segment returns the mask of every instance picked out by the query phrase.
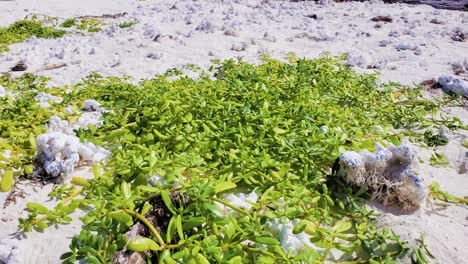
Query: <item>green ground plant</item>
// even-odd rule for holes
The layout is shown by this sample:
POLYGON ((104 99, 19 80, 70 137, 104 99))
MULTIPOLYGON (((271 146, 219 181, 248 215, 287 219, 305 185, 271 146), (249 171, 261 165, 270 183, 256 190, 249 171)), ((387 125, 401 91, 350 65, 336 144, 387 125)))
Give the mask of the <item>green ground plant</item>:
MULTIPOLYGON (((342 58, 325 57, 313 60, 291 57, 287 63, 265 57, 260 65, 254 65, 238 60, 215 61, 209 72, 202 71, 193 66, 184 69, 198 72, 198 78, 189 78, 176 69, 137 84, 130 80, 111 77, 106 78, 94 74, 62 95, 64 100, 56 109, 68 105, 80 105, 85 99, 95 99, 107 109, 102 126, 76 131, 79 137, 111 150, 112 155, 105 165, 94 167, 94 179, 73 178, 72 183, 57 187, 50 195, 59 202, 53 210, 36 203, 28 203, 29 216, 20 220, 20 228, 25 231, 42 230, 52 225, 71 222, 70 214, 78 208, 86 208, 88 213, 83 218, 83 230, 73 238, 69 252, 62 256, 63 263, 73 263, 83 259, 90 263, 108 263, 118 251, 125 249, 137 252, 147 252, 143 256, 148 263, 320 263, 331 258, 331 252, 340 251, 344 254, 334 261, 348 263, 398 263, 398 259, 411 252, 407 244, 389 229, 379 229, 371 222, 376 216, 363 205, 367 198, 365 190, 359 190, 330 175, 331 167, 341 150, 373 149, 375 142, 398 144, 404 135, 395 131, 425 129, 442 124, 453 129, 463 127, 458 119, 439 121, 426 116, 439 108, 439 103, 423 99, 420 89, 403 89, 395 84, 381 84, 376 75, 361 75, 342 65, 342 58), (307 233, 315 247, 297 251, 282 247, 279 233, 269 227, 274 219, 282 222, 295 221, 294 234, 307 233), (236 206, 227 200, 225 194, 256 191, 260 199, 249 210, 236 206), (135 223, 143 224, 146 234, 128 242, 125 234, 135 223), (148 184, 153 176, 161 177, 166 183, 148 184)), ((424 134, 412 134, 413 139, 424 141, 424 134)), ((3 86, 14 87, 19 79, 3 86)), ((36 122, 45 124, 45 117, 36 122)))
POLYGON ((67 32, 64 30, 57 29, 53 27, 46 26, 44 21, 34 18, 30 19, 20 20, 6 27, 0 28, 0 54, 3 50, 3 52, 8 51, 8 45, 21 42, 30 37, 35 36, 39 38, 59 38, 64 36, 67 32))
POLYGON ((434 151, 429 160, 429 164, 433 166, 449 167, 450 165, 450 163, 448 162, 446 157, 442 154, 434 151))
POLYGON ((456 196, 448 193, 442 190, 439 183, 437 182, 433 182, 429 187, 430 194, 433 199, 451 203, 460 203, 468 205, 468 199, 466 196, 465 198, 456 196))
MULTIPOLYGON (((61 27, 66 28, 73 28, 73 27, 79 30, 89 32, 98 32, 102 30, 102 26, 105 25, 105 22, 96 18, 71 18, 64 20, 60 25, 61 27)), ((129 27, 133 25, 130 21, 122 23, 124 26, 129 27)))
POLYGON ((78 21, 74 18, 70 18, 68 19, 67 19, 59 25, 62 27, 67 28, 69 28, 75 26, 76 26, 77 22, 78 21))
POLYGON ((40 107, 34 98, 41 92, 46 92, 53 95, 60 95, 64 93, 64 88, 46 88, 47 82, 47 78, 39 77, 26 73, 23 77, 12 80, 9 75, 4 75, 0 77, 0 86, 7 88, 8 93, 4 98, 0 97, 0 168, 8 172, 9 177, 3 176, 0 181, 1 191, 5 192, 10 190, 14 183, 14 178, 31 174, 33 170, 33 159, 36 152, 36 139, 39 134, 44 133, 47 129, 47 123, 52 115, 62 116, 64 118, 71 118, 64 115, 62 105, 52 103, 51 107, 47 109, 40 107), (5 151, 9 151, 9 155, 4 155, 5 151))
POLYGON ((98 32, 102 30, 102 26, 106 24, 102 21, 98 19, 94 18, 84 18, 86 19, 81 19, 79 24, 76 25, 77 29, 84 31, 91 32, 98 32))
POLYGON ((137 24, 139 22, 133 21, 125 21, 119 24, 120 29, 121 28, 128 28, 133 26, 137 24))

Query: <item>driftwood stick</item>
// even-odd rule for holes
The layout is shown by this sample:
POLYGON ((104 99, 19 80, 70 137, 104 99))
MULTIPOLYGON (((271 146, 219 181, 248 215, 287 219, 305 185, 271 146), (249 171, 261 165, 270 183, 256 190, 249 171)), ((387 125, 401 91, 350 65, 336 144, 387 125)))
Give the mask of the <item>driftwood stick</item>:
POLYGON ((98 18, 102 18, 113 19, 122 17, 127 15, 128 13, 126 12, 122 12, 124 13, 109 14, 105 14, 97 16, 98 15, 93 15, 79 16, 76 18, 83 19, 98 18))

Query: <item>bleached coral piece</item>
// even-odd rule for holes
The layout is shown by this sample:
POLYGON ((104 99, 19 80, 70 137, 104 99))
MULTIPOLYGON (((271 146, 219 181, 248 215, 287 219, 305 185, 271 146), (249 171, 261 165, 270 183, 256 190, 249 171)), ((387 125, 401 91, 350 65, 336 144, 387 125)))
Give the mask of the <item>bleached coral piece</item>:
POLYGON ((81 143, 77 136, 65 134, 61 132, 49 132, 38 136, 37 141, 37 149, 38 155, 42 163, 44 169, 47 174, 55 178, 60 176, 64 178, 74 171, 74 168, 82 164, 94 164, 106 159, 109 155, 108 151, 91 143, 81 143))
POLYGON ((102 112, 103 110, 103 109, 100 103, 95 100, 91 99, 87 100, 85 100, 82 107, 84 111, 93 111, 102 112))
POLYGON ((78 119, 78 120, 72 123, 71 126, 75 129, 81 128, 86 129, 87 129, 89 124, 90 125, 99 126, 103 121, 101 112, 84 112, 78 119))
POLYGON ((35 97, 36 101, 38 102, 41 107, 45 108, 50 107, 50 103, 49 102, 59 103, 62 102, 63 99, 60 97, 51 95, 44 92, 39 92, 35 97))
POLYGON ((160 184, 165 185, 166 185, 167 181, 163 178, 160 176, 156 174, 152 176, 148 181, 151 186, 156 187, 160 184))
POLYGON ((6 96, 6 89, 2 86, 0 84, 0 98, 2 98, 6 96))
POLYGON ((361 185, 363 184, 365 180, 364 176, 365 172, 365 164, 360 154, 353 151, 347 151, 349 152, 344 152, 340 154, 340 174, 345 177, 345 179, 349 182, 361 185))
MULTIPOLYGON (((235 206, 239 208, 242 208, 248 210, 248 211, 252 209, 253 205, 251 204, 255 204, 258 200, 259 197, 255 190, 249 193, 230 193, 222 196, 221 199, 222 199, 230 204, 235 206)), ((232 213, 235 217, 239 216, 236 211, 234 211, 229 207, 217 202, 215 202, 222 210, 223 211, 219 213, 220 216, 225 214, 226 213, 232 213)))
POLYGON ((96 100, 86 100, 82 108, 87 111, 82 114, 77 121, 70 124, 56 116, 51 117, 49 124, 49 128, 47 133, 39 135, 37 139, 37 149, 38 157, 46 174, 55 178, 60 176, 63 180, 74 171, 75 167, 84 164, 94 164, 103 161, 111 154, 106 150, 89 142, 83 144, 75 134, 74 130, 81 128, 86 129, 90 124, 95 125, 99 125, 102 121, 102 113, 104 110, 96 100))
POLYGON ((243 193, 235 194, 232 193, 228 194, 223 197, 226 201, 235 206, 249 210, 253 207, 251 203, 256 203, 258 199, 258 194, 254 191, 250 192, 252 193, 247 194, 243 193))
POLYGON ((74 135, 73 129, 66 120, 62 120, 60 117, 56 116, 52 116, 49 120, 48 127, 48 132, 59 132, 70 135, 74 135))
POLYGON ((447 93, 452 94, 463 95, 464 97, 468 97, 468 82, 455 76, 443 75, 438 78, 438 83, 442 86, 442 90, 447 93))
POLYGON ((311 242, 310 241, 310 236, 304 232, 297 234, 293 234, 294 225, 300 221, 297 219, 292 220, 286 219, 285 221, 281 221, 281 220, 277 218, 267 221, 266 227, 274 233, 279 240, 282 249, 286 252, 291 250, 295 254, 305 251, 311 248, 317 250, 321 249, 311 242))
POLYGON ((22 255, 18 247, 18 241, 10 239, 0 239, 0 263, 13 264, 18 264, 23 263, 21 255, 22 255))
POLYGON ((426 191, 421 178, 415 171, 417 163, 417 153, 410 143, 405 141, 397 147, 389 143, 387 149, 378 143, 376 146, 376 151, 372 153, 366 150, 357 153, 352 151, 347 151, 340 154, 338 175, 344 177, 347 182, 360 186, 368 188, 372 195, 373 199, 383 202, 385 204, 391 204, 395 203, 402 207, 405 211, 414 209, 419 207, 426 197, 426 191))

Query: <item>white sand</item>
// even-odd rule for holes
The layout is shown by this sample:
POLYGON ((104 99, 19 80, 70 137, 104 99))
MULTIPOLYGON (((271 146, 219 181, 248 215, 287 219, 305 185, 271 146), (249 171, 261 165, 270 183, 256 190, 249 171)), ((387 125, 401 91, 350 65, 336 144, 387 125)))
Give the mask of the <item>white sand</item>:
MULTIPOLYGON (((226 59, 240 56, 249 61, 257 61, 260 54, 268 54, 276 58, 283 58, 289 52, 313 59, 326 51, 336 55, 348 51, 352 57, 349 61, 360 72, 371 72, 368 67, 378 68, 384 81, 390 80, 408 84, 413 84, 445 74, 453 74, 451 64, 468 58, 468 42, 453 41, 451 37, 456 29, 468 35, 468 13, 435 9, 424 5, 413 6, 401 4, 387 5, 377 1, 370 3, 316 4, 312 2, 256 1, 252 0, 212 1, 171 1, 103 0, 97 1, 17 0, 13 1, 0 1, 0 26, 5 26, 30 14, 50 15, 62 19, 85 15, 113 14, 127 12, 127 16, 116 19, 105 19, 106 24, 100 33, 74 33, 59 39, 44 40, 35 38, 11 46, 11 54, 0 55, 0 72, 5 72, 20 60, 24 60, 30 72, 52 77, 52 84, 58 85, 76 83, 93 71, 106 75, 129 75, 136 79, 147 78, 173 67, 179 67, 188 63, 195 63, 207 67, 214 58, 226 59), (377 23, 369 20, 377 15, 387 15, 393 18, 393 23, 377 23), (128 29, 118 28, 119 23, 134 19, 140 23, 128 29), (52 70, 43 70, 52 64, 65 64, 67 66, 52 70)), ((451 205, 445 208, 438 205, 428 206, 415 213, 404 215, 392 214, 391 210, 376 206, 377 210, 385 213, 379 220, 380 224, 392 227, 404 238, 413 242, 423 231, 428 243, 439 263, 464 263, 468 256, 468 206, 451 205)), ((462 130, 451 136, 450 144, 439 149, 451 160, 452 168, 431 167, 428 162, 430 155, 429 150, 422 150, 420 156, 425 162, 419 170, 427 185, 433 180, 438 181, 443 189, 453 194, 463 196, 468 195, 468 173, 458 174, 458 168, 463 161, 468 162, 465 149, 460 143, 468 134, 462 130)), ((58 256, 66 251, 71 237, 80 230, 80 221, 53 229, 42 234, 34 232, 20 242, 20 248, 24 254, 24 263, 59 263, 58 256)), ((35 189, 26 183, 21 183, 27 194, 26 199, 19 199, 17 204, 0 210, 0 222, 0 238, 10 238, 16 230, 17 218, 26 214, 22 211, 27 201, 45 202, 51 186, 35 189)), ((468 112, 466 108, 454 108, 445 110, 468 124, 468 112)), ((5 198, 5 194, 0 194, 0 206, 5 198)))

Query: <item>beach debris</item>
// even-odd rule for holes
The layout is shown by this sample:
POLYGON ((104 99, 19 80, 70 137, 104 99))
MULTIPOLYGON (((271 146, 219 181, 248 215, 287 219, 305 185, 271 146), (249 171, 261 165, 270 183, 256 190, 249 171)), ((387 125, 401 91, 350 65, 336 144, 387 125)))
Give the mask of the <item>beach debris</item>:
POLYGON ((393 42, 390 40, 382 40, 378 42, 378 46, 381 47, 385 47, 391 44, 393 42))
POLYGON ((451 63, 451 66, 453 71, 455 75, 464 75, 468 74, 468 58, 467 58, 462 61, 456 62, 451 63))
POLYGON ((239 43, 233 43, 231 47, 231 50, 239 52, 244 51, 247 49, 248 45, 246 42, 241 42, 239 43))
POLYGON ((233 29, 228 29, 224 31, 224 35, 228 36, 239 37, 239 32, 233 29))
POLYGON ((162 54, 153 52, 149 52, 151 53, 148 53, 145 57, 150 59, 157 60, 161 59, 162 58, 162 54))
POLYGON ((27 66, 23 61, 19 61, 16 65, 11 68, 10 67, 11 71, 26 71, 28 67, 27 66))
POLYGON ((449 94, 452 94, 461 95, 467 98, 468 98, 468 82, 456 76, 447 75, 443 75, 438 78, 437 82, 441 87, 443 91, 449 94))
POLYGON ((418 163, 416 153, 411 144, 405 141, 397 147, 389 142, 387 148, 376 142, 376 151, 372 153, 366 150, 360 152, 346 151, 341 153, 336 163, 339 167, 337 174, 342 177, 349 183, 368 189, 373 199, 381 202, 385 205, 391 205, 396 204, 401 207, 403 211, 411 211, 419 208, 426 196, 426 189, 422 183, 422 179, 415 171, 415 167, 418 163))
POLYGON ((399 32, 395 31, 390 31, 392 32, 389 32, 388 36, 391 37, 398 38, 400 36, 399 32))
POLYGON ((154 41, 158 41, 161 35, 160 31, 153 25, 151 24, 146 24, 144 25, 144 29, 143 36, 146 38, 151 39, 154 41))
POLYGON ((276 42, 277 40, 275 36, 268 32, 265 32, 264 35, 263 39, 270 42, 276 42))
POLYGON ((79 19, 114 19, 126 16, 129 13, 125 12, 121 12, 123 13, 108 14, 98 15, 90 15, 76 17, 79 19))
POLYGON ((214 33, 214 32, 217 28, 213 23, 207 20, 203 20, 195 29, 197 31, 202 31, 206 33, 214 33))
POLYGON ((356 66, 362 68, 367 68, 367 66, 369 62, 367 58, 362 54, 359 54, 355 52, 348 52, 347 55, 347 59, 345 63, 343 63, 347 66, 356 66))
POLYGON ((377 16, 372 18, 371 17, 371 21, 376 22, 380 22, 389 23, 393 22, 393 19, 389 16, 377 16))
POLYGON ((65 63, 58 63, 56 64, 49 64, 44 66, 41 70, 45 71, 50 70, 58 69, 64 67, 68 65, 65 63))
POLYGON ((21 256, 22 252, 19 251, 18 244, 19 243, 17 240, 9 239, 0 239, 0 263, 11 264, 18 264, 23 263, 22 260, 21 256))
POLYGON ((458 27, 457 26, 450 34, 449 32, 450 37, 453 41, 462 42, 463 42, 468 39, 468 33, 463 31, 463 30, 458 27))
POLYGON ((441 25, 441 24, 445 24, 446 23, 442 20, 438 18, 434 18, 430 20, 429 23, 441 25))
POLYGON ((403 42, 396 44, 395 48, 399 51, 402 50, 410 50, 414 51, 418 48, 417 45, 410 43, 403 42))

